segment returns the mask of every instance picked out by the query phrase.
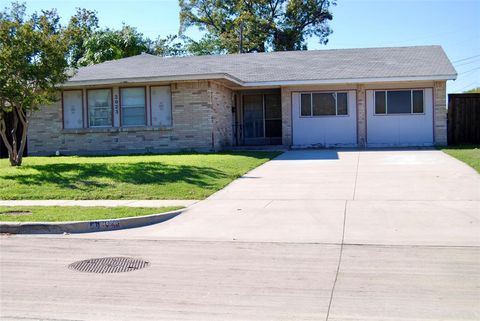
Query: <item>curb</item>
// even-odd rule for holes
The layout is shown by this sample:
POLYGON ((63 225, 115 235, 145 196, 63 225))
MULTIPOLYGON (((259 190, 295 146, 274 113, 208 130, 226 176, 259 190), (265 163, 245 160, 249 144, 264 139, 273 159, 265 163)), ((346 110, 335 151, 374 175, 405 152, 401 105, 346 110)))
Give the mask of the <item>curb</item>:
POLYGON ((83 233, 109 231, 132 228, 154 224, 166 221, 182 213, 186 209, 184 208, 178 210, 157 214, 116 219, 106 220, 80 221, 60 222, 0 222, 0 233, 19 234, 52 234, 75 233, 83 233))

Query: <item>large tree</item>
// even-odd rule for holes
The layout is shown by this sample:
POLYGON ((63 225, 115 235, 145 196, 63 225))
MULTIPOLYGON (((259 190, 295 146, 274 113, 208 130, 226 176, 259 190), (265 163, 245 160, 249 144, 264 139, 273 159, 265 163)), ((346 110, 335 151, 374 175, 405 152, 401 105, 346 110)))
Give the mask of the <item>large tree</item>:
POLYGON ((200 44, 202 48, 211 48, 213 52, 221 52, 234 53, 239 51, 239 38, 240 30, 243 29, 243 39, 242 44, 243 52, 262 52, 266 51, 303 50, 307 49, 306 41, 311 37, 316 37, 320 43, 326 43, 331 32, 328 22, 333 19, 329 8, 335 4, 335 0, 201 0, 179 0, 180 8, 180 33, 184 33, 188 28, 194 26, 207 33, 202 40, 192 45, 200 44))
MULTIPOLYGON (((119 59, 137 55, 143 52, 161 56, 177 56, 186 54, 186 49, 183 44, 184 39, 177 36, 171 35, 164 38, 159 37, 154 41, 145 36, 134 27, 124 24, 120 30, 106 28, 97 30, 84 38, 79 50, 74 52, 82 52, 82 56, 77 59, 75 66, 84 66, 101 63, 106 61, 119 59)), ((79 33, 76 30, 75 34, 79 33)))
POLYGON ((83 66, 100 63, 106 61, 128 57, 140 54, 149 51, 150 41, 134 28, 128 25, 123 25, 120 30, 108 29, 103 29, 94 33, 85 39, 83 43, 84 51, 83 55, 78 61, 78 66, 83 66))
POLYGON ((68 56, 69 32, 59 24, 59 17, 55 10, 43 11, 27 17, 24 4, 12 3, 11 7, 0 12, 0 135, 7 149, 11 165, 20 167, 26 143, 26 138, 31 115, 38 109, 40 105, 49 104, 57 100, 58 85, 68 80, 68 56), (7 125, 6 120, 7 115, 11 115, 12 123, 7 125))
POLYGON ((85 45, 85 41, 91 37, 99 29, 99 20, 96 11, 94 11, 82 8, 76 8, 76 12, 70 19, 68 26, 70 42, 69 49, 69 65, 73 67, 78 67, 78 62, 85 54, 86 49, 85 45))

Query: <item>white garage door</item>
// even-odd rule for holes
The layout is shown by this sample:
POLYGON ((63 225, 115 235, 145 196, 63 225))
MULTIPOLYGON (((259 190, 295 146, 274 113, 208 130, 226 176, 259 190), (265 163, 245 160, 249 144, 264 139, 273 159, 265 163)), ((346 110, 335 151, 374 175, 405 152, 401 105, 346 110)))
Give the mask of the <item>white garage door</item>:
POLYGON ((404 146, 431 146, 433 143, 433 110, 432 89, 397 90, 369 90, 366 92, 367 104, 367 144, 371 147, 404 146))
POLYGON ((352 147, 357 145, 356 104, 356 91, 339 91, 337 92, 327 92, 293 93, 292 97, 293 141, 293 146, 311 146, 334 147, 352 147))

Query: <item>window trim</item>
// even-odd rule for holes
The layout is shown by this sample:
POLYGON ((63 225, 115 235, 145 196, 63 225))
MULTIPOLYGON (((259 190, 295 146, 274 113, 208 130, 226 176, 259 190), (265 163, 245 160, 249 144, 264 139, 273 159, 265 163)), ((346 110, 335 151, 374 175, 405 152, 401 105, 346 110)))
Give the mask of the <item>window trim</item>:
POLYGON ((332 91, 319 91, 303 92, 299 92, 300 96, 300 110, 299 117, 302 118, 311 118, 334 117, 349 117, 350 115, 349 92, 351 90, 336 90, 332 91), (313 94, 327 94, 330 93, 334 93, 335 95, 335 110, 336 114, 334 115, 313 115, 313 94), (340 93, 345 93, 347 96, 347 114, 343 114, 339 115, 338 112, 338 100, 337 95, 340 93), (301 113, 301 96, 304 94, 310 95, 310 115, 308 116, 303 116, 301 113))
MULTIPOLYGON (((136 127, 149 127, 148 123, 147 106, 147 91, 146 86, 122 86, 124 87, 119 87, 118 91, 119 95, 119 127, 123 128, 136 127), (127 126, 122 125, 122 108, 123 110, 122 103, 122 89, 133 89, 135 88, 143 88, 144 90, 144 108, 145 114, 144 119, 145 121, 143 125, 125 125, 127 126)), ((150 116, 151 118, 151 113, 150 116)))
POLYGON ((169 87, 170 89, 170 97, 171 107, 170 105, 171 113, 171 125, 166 127, 172 128, 174 125, 174 120, 173 105, 174 107, 173 101, 172 88, 171 84, 166 84, 168 85, 153 85, 149 86, 149 101, 150 121, 149 126, 151 127, 158 128, 162 128, 162 126, 154 126, 153 124, 152 111, 152 88, 159 87, 169 87))
POLYGON ((63 89, 61 92, 61 98, 62 118, 62 130, 66 129, 65 128, 64 103, 64 92, 69 91, 80 91, 81 93, 81 109, 82 123, 82 127, 77 129, 81 129, 85 128, 85 117, 84 110, 85 106, 84 101, 84 92, 83 88, 79 89, 63 89))
POLYGON ((373 90, 373 116, 402 116, 408 115, 412 116, 419 115, 426 115, 426 109, 425 100, 426 96, 425 91, 428 88, 402 88, 400 89, 377 89, 373 90), (410 101, 410 113, 388 113, 388 91, 410 91, 411 98, 410 101), (423 98, 423 113, 413 113, 413 91, 421 91, 423 98), (376 92, 385 92, 385 113, 376 113, 376 92))
POLYGON ((102 88, 90 88, 86 89, 86 107, 87 125, 88 126, 84 128, 113 128, 114 126, 114 111, 113 92, 113 88, 111 87, 106 87, 102 88), (90 126, 89 120, 90 120, 89 114, 88 101, 88 92, 90 91, 94 91, 97 90, 110 90, 111 96, 111 125, 109 126, 90 126))

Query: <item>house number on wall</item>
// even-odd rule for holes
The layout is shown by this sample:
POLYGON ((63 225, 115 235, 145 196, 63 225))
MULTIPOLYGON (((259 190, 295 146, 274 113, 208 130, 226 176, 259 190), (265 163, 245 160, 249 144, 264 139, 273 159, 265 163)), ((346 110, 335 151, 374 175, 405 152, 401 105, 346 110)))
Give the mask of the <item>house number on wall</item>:
POLYGON ((118 96, 116 93, 114 96, 114 106, 115 114, 119 114, 119 101, 118 96))

